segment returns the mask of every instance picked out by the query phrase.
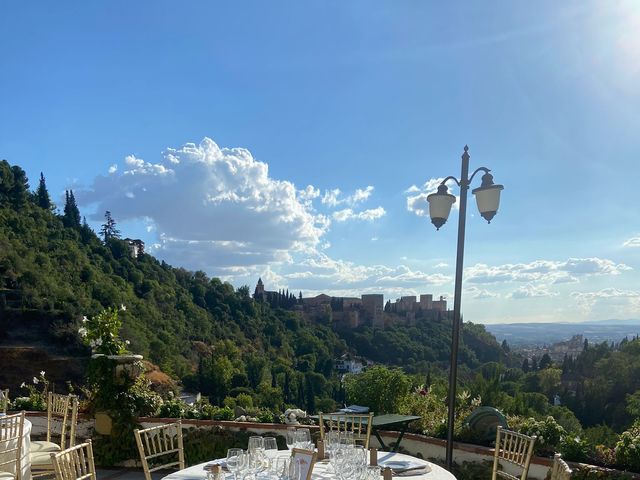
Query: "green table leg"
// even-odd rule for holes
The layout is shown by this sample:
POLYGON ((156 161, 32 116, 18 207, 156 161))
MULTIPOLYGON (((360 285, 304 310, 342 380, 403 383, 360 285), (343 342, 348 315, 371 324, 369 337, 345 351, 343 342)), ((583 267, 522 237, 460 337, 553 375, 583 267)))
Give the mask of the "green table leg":
POLYGON ((376 429, 373 430, 373 431, 375 435, 381 446, 382 451, 386 451, 387 450, 387 446, 386 445, 379 434, 378 430, 376 429))

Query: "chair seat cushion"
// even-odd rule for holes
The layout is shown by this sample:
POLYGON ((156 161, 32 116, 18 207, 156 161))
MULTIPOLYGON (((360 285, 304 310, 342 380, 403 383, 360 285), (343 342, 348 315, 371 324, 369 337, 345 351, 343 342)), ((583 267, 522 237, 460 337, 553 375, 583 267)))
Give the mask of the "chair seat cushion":
POLYGON ((52 468, 52 464, 51 455, 52 452, 35 452, 30 455, 32 467, 38 469, 52 468))
POLYGON ((61 449, 59 445, 53 442, 47 441, 30 441, 30 453, 43 452, 59 452, 61 449))
POLYGON ((13 480, 16 478, 14 474, 10 473, 11 472, 0 471, 0 480, 13 480))

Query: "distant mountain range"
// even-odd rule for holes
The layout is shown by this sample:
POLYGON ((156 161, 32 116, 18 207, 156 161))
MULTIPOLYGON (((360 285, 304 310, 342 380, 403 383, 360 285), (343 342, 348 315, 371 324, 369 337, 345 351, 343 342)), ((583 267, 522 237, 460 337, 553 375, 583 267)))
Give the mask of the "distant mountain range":
POLYGON ((581 322, 577 323, 523 323, 501 324, 485 324, 486 329, 495 336, 498 341, 506 340, 509 345, 516 346, 527 346, 551 344, 569 339, 574 335, 581 334, 592 343, 599 343, 605 341, 619 342, 626 337, 630 338, 640 335, 640 319, 621 320, 617 319, 602 320, 581 322))

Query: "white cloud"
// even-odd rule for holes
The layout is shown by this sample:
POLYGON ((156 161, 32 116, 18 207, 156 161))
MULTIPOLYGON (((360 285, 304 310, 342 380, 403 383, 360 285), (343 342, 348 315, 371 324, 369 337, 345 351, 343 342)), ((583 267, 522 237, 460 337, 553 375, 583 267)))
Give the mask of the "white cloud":
POLYGON ((530 284, 526 284, 528 285, 521 286, 506 296, 508 297, 506 298, 519 299, 541 297, 550 297, 557 296, 558 293, 550 291, 543 286, 538 286, 530 284))
MULTIPOLYGON (((425 217, 429 217, 429 207, 427 199, 428 195, 436 192, 438 187, 445 178, 428 179, 421 187, 414 185, 405 190, 407 207, 408 211, 412 212, 418 216, 425 217)), ((459 197, 456 195, 456 201, 451 208, 455 209, 459 208, 459 197)), ((455 194, 455 190, 448 184, 450 194, 455 194)))
POLYGON ((529 263, 513 264, 507 264, 495 266, 489 266, 485 264, 477 264, 465 269, 465 278, 468 283, 488 283, 518 281, 524 281, 528 282, 537 281, 559 283, 566 283, 575 282, 581 276, 618 275, 632 268, 624 264, 618 264, 610 260, 593 257, 591 258, 570 258, 564 261, 537 260, 529 263))
POLYGON ((625 247, 640 248, 640 237, 632 237, 624 242, 623 245, 625 247))
POLYGON ((109 167, 108 172, 110 174, 112 174, 116 172, 118 168, 117 164, 114 164, 109 167))
POLYGON ((378 208, 365 210, 361 212, 356 213, 350 208, 345 209, 333 212, 332 218, 338 222, 344 222, 348 220, 361 220, 372 221, 376 219, 380 218, 386 214, 386 211, 381 207, 376 207, 378 208))
POLYGON ((148 217, 159 233, 160 241, 156 253, 170 262, 194 269, 203 269, 213 273, 232 266, 247 266, 290 261, 290 252, 315 250, 329 227, 331 221, 325 216, 316 214, 301 198, 320 194, 316 189, 309 185, 302 195, 291 182, 273 179, 269 176, 267 164, 254 159, 248 150, 240 148, 219 148, 213 140, 206 138, 198 145, 189 143, 178 149, 167 148, 162 162, 153 164, 131 155, 125 158, 126 169, 121 173, 115 171, 107 177, 100 176, 95 179, 91 188, 77 193, 78 201, 83 204, 97 204, 95 219, 101 219, 104 210, 110 210, 118 222, 148 217))
POLYGON ((357 188, 353 194, 343 198, 341 198, 343 192, 338 188, 326 190, 320 202, 331 207, 335 207, 342 204, 350 206, 354 206, 369 199, 374 190, 374 186, 367 186, 365 189, 357 188))
POLYGON ((354 203, 354 204, 362 202, 368 199, 373 192, 374 188, 373 186, 368 186, 364 189, 357 189, 351 198, 350 201, 354 203))
POLYGON ((298 191, 299 198, 303 199, 304 200, 311 200, 319 197, 320 195, 320 190, 316 188, 311 185, 308 185, 305 189, 301 190, 298 191))
POLYGON ((640 298, 640 291, 627 290, 623 290, 615 288, 606 288, 598 291, 586 292, 572 292, 571 295, 574 299, 590 302, 600 299, 623 298, 640 298))
POLYGON ((463 292, 463 296, 469 296, 474 299, 482 300, 485 299, 496 298, 500 296, 499 294, 492 292, 488 290, 479 288, 475 286, 465 286, 463 292))
POLYGON ((445 268, 449 266, 450 265, 444 262, 441 262, 437 264, 432 268, 445 268))

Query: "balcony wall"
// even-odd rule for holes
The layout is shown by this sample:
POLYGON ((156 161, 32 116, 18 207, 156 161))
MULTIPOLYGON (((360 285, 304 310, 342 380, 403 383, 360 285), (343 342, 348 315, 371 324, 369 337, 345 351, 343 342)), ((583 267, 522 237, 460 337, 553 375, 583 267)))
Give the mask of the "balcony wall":
MULTIPOLYGON (((275 424, 226 421, 182 419, 183 427, 187 429, 192 428, 200 428, 205 429, 218 426, 231 431, 254 433, 261 436, 270 433, 282 435, 286 432, 287 425, 275 424)), ((444 463, 446 441, 418 434, 406 433, 403 438, 401 444, 402 451, 420 458, 431 459, 444 463)), ((460 465, 464 462, 481 463, 493 460, 493 449, 475 445, 460 443, 454 443, 453 460, 460 465)), ((32 436, 37 437, 46 436, 47 417, 45 412, 27 412, 27 418, 32 424, 32 436)), ((549 458, 534 457, 531 463, 529 475, 531 479, 544 480, 552 463, 549 458)), ((93 418, 80 414, 78 420, 77 435, 78 439, 91 438, 93 434, 95 423, 93 418)), ((145 428, 155 426, 159 424, 176 422, 174 418, 151 418, 145 417, 137 420, 145 428)), ((387 446, 393 445, 400 433, 389 431, 381 431, 380 435, 387 446)), ((371 447, 381 447, 373 434, 371 440, 371 447)), ((311 429, 312 433, 318 430, 318 426, 304 426, 311 429)), ((612 473, 617 471, 592 467, 603 471, 612 473)), ((518 474, 517 470, 506 469, 509 473, 518 474)), ((575 467, 581 464, 571 464, 575 467)), ((130 464, 125 466, 134 466, 130 464)))

